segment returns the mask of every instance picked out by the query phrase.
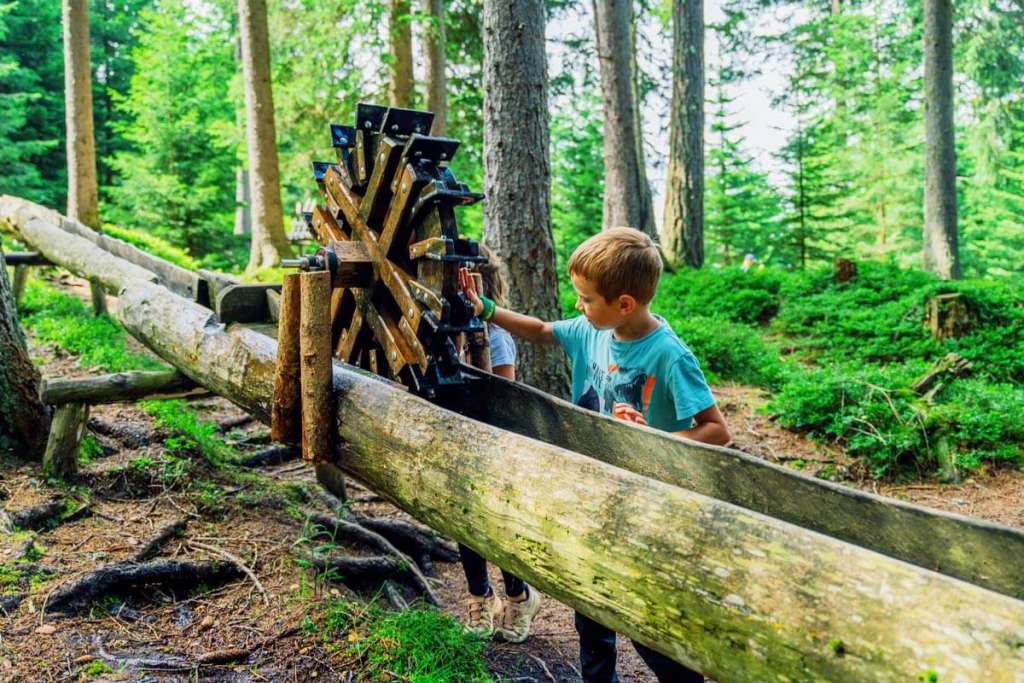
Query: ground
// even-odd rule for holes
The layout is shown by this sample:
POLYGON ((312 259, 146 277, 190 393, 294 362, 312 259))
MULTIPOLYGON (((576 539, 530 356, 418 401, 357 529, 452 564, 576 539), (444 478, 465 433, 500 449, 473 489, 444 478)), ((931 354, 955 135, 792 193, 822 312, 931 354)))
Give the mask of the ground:
MULTIPOLYGON (((28 593, 21 603, 0 619, 0 681, 121 680, 144 681, 333 681, 366 680, 366 662, 324 640, 324 606, 343 598, 367 598, 300 563, 325 540, 313 538, 304 514, 328 509, 308 492, 317 490, 310 468, 297 461, 228 474, 195 451, 168 452, 174 436, 138 405, 94 406, 90 431, 104 450, 83 467, 79 483, 72 488, 43 482, 36 463, 0 461, 0 502, 9 514, 54 499, 62 502, 60 513, 37 531, 0 535, 0 594, 28 593), (58 588, 84 573, 134 555, 170 523, 184 520, 184 532, 167 540, 153 555, 173 560, 238 560, 253 573, 188 589, 165 588, 99 599, 63 617, 46 613, 46 606, 58 588), (217 658, 230 660, 222 664, 198 662, 217 658)), ((714 388, 740 449, 782 464, 917 503, 1024 527, 1024 472, 1009 470, 982 472, 955 486, 931 482, 881 483, 866 477, 840 449, 822 446, 776 426, 760 409, 766 399, 758 389, 740 386, 714 388)), ((499 679, 513 681, 578 681, 578 647, 570 609, 548 598, 528 642, 521 645, 489 644, 484 654, 489 670, 499 679)), ((267 428, 253 421, 238 427, 226 426, 245 415, 226 400, 209 396, 188 399, 202 420, 222 426, 222 436, 243 453, 266 448, 267 428)), ((461 619, 465 583, 459 564, 437 562, 435 588, 447 613, 461 619)), ((32 341, 32 350, 45 376, 86 375, 71 356, 32 341)), ((402 518, 405 514, 355 484, 350 489, 351 510, 358 514, 402 518)), ((653 681, 628 642, 620 642, 620 677, 625 682, 653 681)), ((364 635, 354 628, 331 637, 355 642, 364 635)), ((500 592, 501 576, 493 569, 492 582, 500 592)))

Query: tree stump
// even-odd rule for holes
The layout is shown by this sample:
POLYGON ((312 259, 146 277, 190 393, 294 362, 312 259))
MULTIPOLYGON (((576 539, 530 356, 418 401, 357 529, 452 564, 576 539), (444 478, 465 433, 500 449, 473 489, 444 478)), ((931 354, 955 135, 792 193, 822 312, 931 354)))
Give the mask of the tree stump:
POLYGON ((973 327, 976 320, 976 314, 971 309, 966 299, 959 293, 945 293, 933 297, 927 301, 925 310, 924 325, 935 339, 958 338, 969 332, 973 327))
POLYGON ((843 258, 838 258, 833 262, 834 270, 834 281, 837 283, 843 283, 851 281, 856 278, 857 272, 856 263, 851 260, 843 258))
POLYGON ((43 471, 46 476, 67 479, 73 478, 78 473, 78 447, 88 419, 89 405, 82 403, 69 403, 59 406, 54 416, 43 460, 43 471))

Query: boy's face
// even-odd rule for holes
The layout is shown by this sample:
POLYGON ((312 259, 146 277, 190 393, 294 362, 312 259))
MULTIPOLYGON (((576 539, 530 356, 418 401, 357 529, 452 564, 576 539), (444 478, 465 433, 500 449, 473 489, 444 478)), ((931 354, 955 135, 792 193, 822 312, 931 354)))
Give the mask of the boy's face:
POLYGON ((628 295, 622 295, 610 301, 597 292, 595 285, 589 279, 575 274, 571 274, 571 280, 577 296, 576 309, 584 315, 595 329, 614 329, 620 326, 636 307, 635 299, 628 295))

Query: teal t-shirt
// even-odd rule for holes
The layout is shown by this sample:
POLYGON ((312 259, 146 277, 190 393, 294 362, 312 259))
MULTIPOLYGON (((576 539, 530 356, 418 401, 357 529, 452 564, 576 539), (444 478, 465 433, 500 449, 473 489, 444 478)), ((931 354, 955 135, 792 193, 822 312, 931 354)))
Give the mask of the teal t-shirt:
POLYGON ((694 355, 678 337, 663 318, 655 316, 660 324, 656 330, 639 339, 624 341, 615 339, 611 330, 596 330, 583 315, 573 319, 553 322, 554 336, 569 358, 572 371, 572 400, 578 405, 605 414, 611 414, 614 403, 625 403, 643 414, 648 425, 657 429, 674 432, 691 428, 693 416, 714 405, 715 401, 694 355))

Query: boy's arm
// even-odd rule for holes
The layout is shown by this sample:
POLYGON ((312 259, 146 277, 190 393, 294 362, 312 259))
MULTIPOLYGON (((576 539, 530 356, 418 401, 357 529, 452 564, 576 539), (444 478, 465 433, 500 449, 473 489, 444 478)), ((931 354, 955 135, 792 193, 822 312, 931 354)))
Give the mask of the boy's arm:
MULTIPOLYGON (((543 344, 548 345, 556 343, 551 323, 545 322, 538 318, 518 313, 504 308, 496 308, 491 321, 503 328, 511 334, 536 344, 543 344)), ((473 306, 474 314, 479 316, 483 309, 483 303, 477 294, 473 280, 466 269, 460 269, 459 279, 463 291, 473 306)))
POLYGON ((694 424, 690 429, 681 431, 676 434, 695 441, 723 446, 728 445, 732 440, 724 418, 716 404, 693 416, 694 424))

